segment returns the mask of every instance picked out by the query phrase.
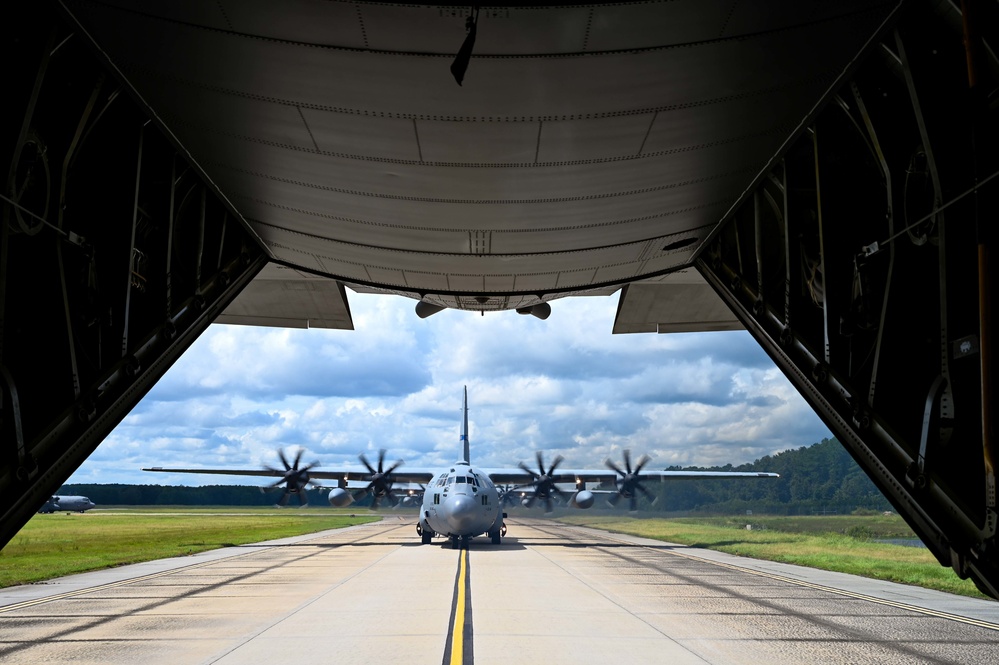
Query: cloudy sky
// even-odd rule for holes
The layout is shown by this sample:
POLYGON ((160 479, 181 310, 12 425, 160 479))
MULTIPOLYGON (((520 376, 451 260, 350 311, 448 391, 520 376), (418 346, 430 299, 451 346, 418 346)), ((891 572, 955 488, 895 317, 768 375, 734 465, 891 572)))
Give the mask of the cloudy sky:
POLYGON ((141 466, 252 468, 278 464, 276 450, 306 448, 305 460, 321 462, 322 467, 357 465, 359 452, 375 459, 380 448, 412 467, 440 466, 458 459, 462 387, 468 385, 473 464, 485 467, 511 467, 543 450, 547 459, 560 453, 570 468, 599 467, 607 456, 620 460, 622 448, 652 455, 654 467, 736 464, 819 441, 831 434, 747 332, 611 335, 618 296, 571 298, 555 301, 548 321, 511 312, 479 314, 447 310, 421 321, 414 313, 414 300, 348 292, 355 331, 301 330, 212 325, 72 476, 70 483, 205 484, 263 484, 259 479, 143 473, 141 466))

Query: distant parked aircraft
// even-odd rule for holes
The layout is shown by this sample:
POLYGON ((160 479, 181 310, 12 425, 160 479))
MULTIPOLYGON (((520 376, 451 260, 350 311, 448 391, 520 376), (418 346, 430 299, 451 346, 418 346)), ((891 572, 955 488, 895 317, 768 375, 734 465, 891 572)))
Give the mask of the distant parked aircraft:
POLYGON ((37 511, 41 514, 59 512, 78 512, 82 513, 96 506, 89 498, 82 496, 53 496, 37 511))

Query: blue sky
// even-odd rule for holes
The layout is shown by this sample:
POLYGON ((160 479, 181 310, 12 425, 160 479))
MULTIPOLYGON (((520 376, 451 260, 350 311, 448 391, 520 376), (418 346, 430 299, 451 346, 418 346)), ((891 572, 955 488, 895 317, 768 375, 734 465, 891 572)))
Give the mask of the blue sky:
POLYGON ((278 464, 276 450, 306 448, 305 459, 325 467, 356 465, 360 452, 374 458, 381 447, 413 468, 444 465, 458 458, 462 387, 468 385, 473 464, 485 467, 505 467, 533 459, 536 450, 565 456, 567 468, 600 467, 607 456, 619 460, 623 449, 652 456, 652 467, 736 464, 829 438, 831 433, 746 332, 611 335, 618 295, 568 298, 552 302, 552 315, 545 321, 511 311, 485 314, 447 310, 421 321, 415 314, 413 299, 348 292, 355 331, 303 330, 214 325, 203 334, 67 482, 81 483, 198 484, 261 484, 257 479, 144 473, 138 470, 147 466, 250 468, 278 464))

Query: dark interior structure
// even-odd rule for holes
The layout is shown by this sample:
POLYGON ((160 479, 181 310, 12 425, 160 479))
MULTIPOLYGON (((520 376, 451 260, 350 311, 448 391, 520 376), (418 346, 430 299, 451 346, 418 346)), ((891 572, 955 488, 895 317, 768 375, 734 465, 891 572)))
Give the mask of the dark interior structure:
POLYGON ((939 559, 998 598, 994 337, 995 231, 999 215, 999 6, 994 0, 838 1, 834 2, 701 0, 481 6, 303 0, 183 1, 65 0, 7 3, 1 11, 6 72, 0 127, 0 166, 5 167, 0 252, 0 539, 5 544, 211 323, 352 329, 348 293, 388 293, 413 299, 415 317, 452 307, 477 313, 514 310, 543 317, 565 297, 618 293, 618 311, 612 334, 748 329, 939 559))

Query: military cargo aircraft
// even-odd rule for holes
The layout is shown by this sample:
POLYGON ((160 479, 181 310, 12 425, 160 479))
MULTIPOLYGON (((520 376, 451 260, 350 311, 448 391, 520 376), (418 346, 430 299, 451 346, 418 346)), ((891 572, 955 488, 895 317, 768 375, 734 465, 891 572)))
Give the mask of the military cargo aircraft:
POLYGON ((78 512, 82 513, 96 506, 89 498, 82 496, 53 496, 36 512, 43 514, 58 512, 62 511, 69 512, 78 512))
POLYGON ((330 489, 328 500, 333 507, 343 507, 370 495, 376 510, 384 499, 393 504, 406 503, 406 496, 396 496, 400 484, 417 484, 424 487, 419 519, 416 528, 424 544, 430 544, 434 537, 449 538, 454 548, 467 547, 470 538, 487 533, 493 544, 499 544, 506 531, 503 507, 511 495, 521 495, 523 505, 529 508, 539 500, 550 513, 556 498, 572 508, 587 509, 593 505, 597 494, 607 494, 609 504, 616 505, 622 498, 628 499, 630 511, 636 510, 639 494, 654 502, 657 497, 642 485, 647 480, 663 481, 673 478, 746 478, 779 477, 776 473, 645 470, 650 458, 643 455, 633 467, 629 451, 625 450, 623 468, 609 459, 605 461, 606 469, 558 469, 564 458, 558 456, 546 467, 541 451, 536 454, 537 471, 522 462, 514 469, 479 469, 470 464, 467 387, 463 399, 463 418, 460 439, 463 449, 461 459, 442 469, 409 469, 401 472, 402 460, 385 467, 385 450, 381 450, 375 466, 362 453, 359 458, 364 468, 315 471, 318 461, 299 467, 305 451, 300 449, 291 463, 278 451, 284 470, 267 467, 263 470, 147 468, 143 471, 279 477, 277 481, 261 490, 285 486, 278 505, 286 505, 291 495, 297 495, 301 505, 307 505, 305 490, 308 486, 321 487, 316 480, 335 480, 338 486, 330 489), (367 482, 364 487, 352 488, 348 482, 367 482), (559 487, 572 484, 572 490, 559 487))

